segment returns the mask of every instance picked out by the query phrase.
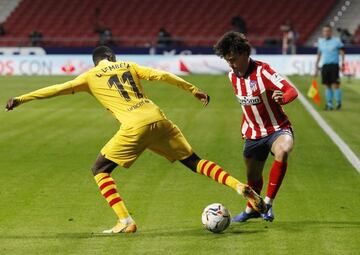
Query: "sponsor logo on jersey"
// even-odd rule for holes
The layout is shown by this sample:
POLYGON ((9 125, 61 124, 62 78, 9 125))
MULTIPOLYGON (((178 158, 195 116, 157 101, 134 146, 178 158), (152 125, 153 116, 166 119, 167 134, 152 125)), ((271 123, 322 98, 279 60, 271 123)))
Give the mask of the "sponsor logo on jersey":
POLYGON ((243 105, 256 105, 260 103, 261 103, 261 98, 258 96, 239 96, 238 94, 237 98, 240 104, 243 105))
POLYGON ((141 100, 141 101, 133 105, 129 108, 126 110, 131 111, 132 111, 137 109, 143 106, 143 105, 151 103, 151 101, 147 99, 143 100, 141 100))

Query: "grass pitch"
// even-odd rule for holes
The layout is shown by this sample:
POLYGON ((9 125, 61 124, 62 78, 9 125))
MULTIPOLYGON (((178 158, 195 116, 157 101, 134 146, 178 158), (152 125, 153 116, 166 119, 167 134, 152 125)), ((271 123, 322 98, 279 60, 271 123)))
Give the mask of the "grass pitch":
MULTIPOLYGON (((80 94, 27 103, 10 113, 0 112, 0 202, 0 254, 356 254, 360 248, 360 188, 360 176, 305 110, 299 101, 285 107, 295 129, 295 148, 290 158, 288 172, 274 205, 276 220, 272 223, 254 220, 244 224, 233 224, 222 234, 212 234, 202 228, 200 219, 203 208, 211 203, 222 202, 234 215, 244 209, 245 201, 232 190, 186 169, 179 163, 171 164, 161 157, 150 152, 145 152, 131 169, 116 169, 114 175, 121 195, 139 227, 138 233, 130 235, 117 235, 105 236, 98 233, 115 224, 115 216, 100 194, 91 174, 90 168, 101 148, 119 128, 118 123, 90 95, 80 94)), ((190 94, 168 85, 156 83, 144 83, 146 92, 181 129, 199 155, 217 162, 240 180, 245 180, 242 152, 243 142, 239 133, 241 113, 226 76, 204 76, 185 77, 190 81, 207 91, 213 97, 210 105, 204 109, 190 94)), ((343 124, 355 122, 352 107, 358 107, 359 94, 348 93, 346 88, 344 95, 344 110, 340 113, 322 113, 346 141, 350 143, 359 155, 359 129, 343 124)), ((65 81, 69 77, 0 77, 0 101, 4 105, 8 97, 21 94, 44 86, 65 81)), ((290 77, 302 90, 309 86, 310 77, 290 77)), ((266 180, 271 161, 270 157, 265 169, 266 180)))

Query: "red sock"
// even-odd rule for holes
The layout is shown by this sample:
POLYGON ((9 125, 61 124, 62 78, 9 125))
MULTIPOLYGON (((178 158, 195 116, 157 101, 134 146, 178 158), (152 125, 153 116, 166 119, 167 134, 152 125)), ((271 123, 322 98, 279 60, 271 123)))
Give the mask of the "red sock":
MULTIPOLYGON (((263 185, 263 178, 261 175, 261 178, 259 180, 255 181, 248 180, 247 183, 249 186, 253 188, 255 192, 256 192, 260 195, 263 185)), ((252 208, 252 206, 248 201, 247 206, 251 208, 252 208)))
POLYGON ((274 199, 281 185, 283 179, 285 175, 287 167, 287 162, 280 162, 275 160, 270 171, 269 180, 267 191, 267 197, 274 199))

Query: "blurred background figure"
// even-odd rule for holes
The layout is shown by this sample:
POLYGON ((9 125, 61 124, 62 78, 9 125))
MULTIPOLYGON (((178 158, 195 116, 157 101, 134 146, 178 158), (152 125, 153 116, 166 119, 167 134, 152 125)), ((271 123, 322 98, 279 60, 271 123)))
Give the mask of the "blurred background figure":
POLYGON ((289 20, 283 25, 281 25, 280 29, 283 33, 282 40, 282 54, 296 54, 296 42, 298 38, 298 34, 295 30, 290 20, 289 20))
POLYGON ((94 32, 100 34, 101 34, 105 31, 106 27, 105 27, 104 23, 101 18, 101 10, 98 6, 96 9, 95 7, 94 18, 94 32))
POLYGON ((333 102, 333 98, 335 93, 336 106, 336 110, 340 110, 342 105, 342 92, 340 88, 340 77, 339 72, 343 71, 345 62, 345 56, 344 45, 338 37, 333 37, 333 33, 331 25, 324 25, 322 32, 322 38, 319 38, 318 43, 318 50, 316 62, 315 67, 315 77, 317 76, 320 59, 322 59, 321 75, 322 79, 322 84, 326 86, 325 91, 325 95, 326 101, 325 110, 334 110, 333 102), (341 57, 341 63, 340 61, 339 54, 341 57))
POLYGON ((0 23, 0 36, 4 36, 6 34, 4 24, 2 23, 0 23))
POLYGON ((159 30, 157 37, 157 47, 168 47, 172 46, 173 42, 171 34, 163 27, 162 26, 159 30))
POLYGON ((100 46, 100 45, 113 46, 115 45, 115 42, 113 36, 112 30, 108 27, 106 26, 101 17, 101 9, 100 7, 96 7, 94 13, 94 32, 98 34, 98 41, 97 45, 100 46))
POLYGON ((354 41, 353 40, 353 35, 349 32, 347 28, 337 28, 337 30, 340 36, 340 39, 345 46, 349 46, 353 45, 354 41))
POLYGON ((43 34, 39 31, 36 29, 34 29, 29 35, 29 42, 30 46, 41 46, 43 43, 43 34))
POLYGON ((104 30, 99 33, 99 40, 98 45, 114 46, 115 45, 115 41, 114 43, 112 32, 110 28, 104 28, 104 30))
POLYGON ((247 33, 247 28, 246 23, 244 19, 238 15, 236 16, 234 16, 231 20, 232 29, 233 31, 242 33, 246 35, 247 33))

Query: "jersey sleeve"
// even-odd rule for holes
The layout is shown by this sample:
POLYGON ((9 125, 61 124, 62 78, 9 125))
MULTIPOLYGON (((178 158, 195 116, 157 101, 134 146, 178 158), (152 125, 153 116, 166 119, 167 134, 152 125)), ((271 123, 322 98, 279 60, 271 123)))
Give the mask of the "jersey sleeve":
POLYGON ((171 73, 147 67, 140 66, 134 63, 130 64, 134 69, 140 79, 142 79, 152 81, 154 80, 163 81, 170 84, 175 85, 180 88, 190 92, 195 95, 199 90, 197 87, 181 78, 171 73))
POLYGON ((261 72, 262 77, 264 81, 264 85, 266 90, 272 90, 270 91, 279 90, 285 93, 283 95, 284 99, 283 100, 283 104, 286 104, 294 100, 298 95, 298 94, 295 88, 285 79, 278 73, 275 71, 269 66, 268 65, 264 65, 261 72))
POLYGON ((25 94, 15 98, 20 101, 19 102, 19 103, 23 103, 37 99, 42 99, 49 98, 62 95, 73 94, 77 92, 86 91, 84 92, 89 92, 85 74, 83 74, 72 80, 61 84, 58 84, 46 87, 26 94, 25 94))
POLYGON ((317 52, 321 54, 322 47, 321 46, 321 40, 319 37, 318 41, 318 45, 317 45, 318 47, 318 51, 317 52))

